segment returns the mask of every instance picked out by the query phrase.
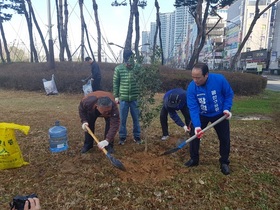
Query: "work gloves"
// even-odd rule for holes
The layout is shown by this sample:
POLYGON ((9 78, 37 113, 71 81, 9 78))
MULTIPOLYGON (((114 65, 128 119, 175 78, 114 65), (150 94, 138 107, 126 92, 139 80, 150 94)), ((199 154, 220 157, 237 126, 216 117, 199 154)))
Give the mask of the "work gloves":
POLYGON ((115 101, 118 105, 119 103, 119 98, 115 98, 115 101))
POLYGON ((82 125, 82 129, 86 132, 87 132, 86 126, 88 126, 90 125, 86 122, 85 121, 82 125))
POLYGON ((231 119, 232 115, 232 113, 227 110, 225 110, 224 109, 223 114, 226 115, 226 119, 229 120, 231 119))
POLYGON ((97 145, 99 149, 103 149, 104 147, 108 146, 109 142, 107 140, 103 140, 101 141, 97 144, 97 145))
POLYGON ((185 133, 190 131, 190 129, 185 125, 183 126, 185 133))
POLYGON ((202 127, 195 127, 195 134, 197 137, 198 138, 202 138, 202 137, 204 133, 201 128, 202 127))

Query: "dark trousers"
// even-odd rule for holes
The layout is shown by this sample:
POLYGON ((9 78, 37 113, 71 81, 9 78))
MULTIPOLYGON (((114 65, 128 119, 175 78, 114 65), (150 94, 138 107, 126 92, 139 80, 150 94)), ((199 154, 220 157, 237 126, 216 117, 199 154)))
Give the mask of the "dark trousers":
POLYGON ((92 81, 91 80, 92 90, 92 91, 96 91, 101 90, 101 84, 100 86, 101 80, 102 79, 96 79, 92 81))
MULTIPOLYGON (((163 106, 160 113, 160 121, 162 129, 162 133, 164 137, 165 136, 169 135, 168 126, 168 110, 163 106)), ((188 126, 189 126, 190 120, 189 116, 189 112, 187 108, 188 107, 182 107, 184 108, 180 110, 183 115, 185 120, 185 124, 188 126)))
MULTIPOLYGON (((94 140, 88 132, 85 132, 84 148, 92 148, 93 146, 93 142, 94 140)), ((97 114, 93 116, 89 114, 87 120, 88 118, 89 127, 94 134, 95 130, 95 124, 98 117, 98 114, 97 114)), ((105 120, 105 126, 104 139, 106 139, 106 136, 109 130, 110 126, 110 118, 104 118, 105 120)), ((113 148, 113 146, 114 142, 110 142, 108 146, 104 148, 108 149, 109 147, 113 148)))
MULTIPOLYGON (((229 120, 224 120, 218 124, 214 126, 214 128, 217 134, 219 141, 220 164, 228 164, 230 163, 229 159, 230 147, 230 133, 229 120)), ((190 158, 196 161, 199 161, 199 157, 200 139, 197 138, 190 142, 190 158)), ((217 120, 224 115, 219 115, 215 117, 208 117, 200 116, 201 124, 201 128, 203 129, 207 126, 209 122, 213 122, 217 120)), ((194 135, 194 130, 193 125, 190 134, 191 136, 194 135)))

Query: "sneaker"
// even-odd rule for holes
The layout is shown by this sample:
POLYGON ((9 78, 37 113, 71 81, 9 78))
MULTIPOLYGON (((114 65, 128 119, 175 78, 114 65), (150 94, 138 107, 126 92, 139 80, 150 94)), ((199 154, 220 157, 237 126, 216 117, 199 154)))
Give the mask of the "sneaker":
POLYGON ((126 138, 120 138, 119 143, 119 145, 124 145, 124 144, 126 140, 126 138))
POLYGON ((169 135, 165 135, 167 136, 162 136, 161 140, 164 141, 166 141, 169 137, 169 135))
POLYGON ((136 137, 135 136, 134 141, 136 144, 141 144, 142 142, 140 138, 141 137, 136 137))
POLYGON ((230 173, 230 169, 228 165, 226 164, 221 164, 220 166, 221 172, 225 175, 229 175, 230 173))

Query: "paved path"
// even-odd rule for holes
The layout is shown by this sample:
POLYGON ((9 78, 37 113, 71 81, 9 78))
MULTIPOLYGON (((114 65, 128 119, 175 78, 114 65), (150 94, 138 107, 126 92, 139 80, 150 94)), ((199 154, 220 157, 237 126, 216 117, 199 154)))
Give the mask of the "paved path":
POLYGON ((274 91, 280 91, 280 75, 271 75, 269 74, 265 75, 265 74, 262 76, 267 77, 268 81, 267 80, 267 85, 266 89, 274 91))

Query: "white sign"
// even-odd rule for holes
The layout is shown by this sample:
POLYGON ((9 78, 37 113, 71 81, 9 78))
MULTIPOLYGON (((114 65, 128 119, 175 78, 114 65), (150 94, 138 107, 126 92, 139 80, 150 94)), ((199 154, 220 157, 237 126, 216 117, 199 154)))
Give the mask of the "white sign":
POLYGON ((255 68, 256 69, 258 65, 256 64, 258 63, 246 63, 246 69, 250 69, 255 68))

